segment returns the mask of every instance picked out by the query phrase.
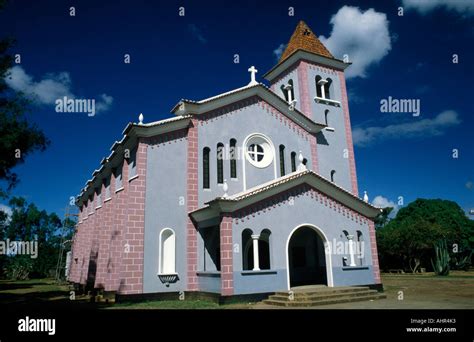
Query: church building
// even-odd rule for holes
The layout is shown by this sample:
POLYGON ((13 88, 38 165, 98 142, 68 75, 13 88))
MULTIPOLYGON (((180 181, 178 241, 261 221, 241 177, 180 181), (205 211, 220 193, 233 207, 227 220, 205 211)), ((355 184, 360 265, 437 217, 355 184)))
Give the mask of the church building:
POLYGON ((256 81, 258 72, 254 66, 249 69, 250 83, 242 87, 201 100, 182 99, 172 108, 173 118, 145 123, 141 114, 138 123, 129 123, 123 131, 123 138, 112 145, 110 155, 104 158, 76 199, 79 217, 73 243, 69 281, 78 285, 119 295, 176 294, 186 292, 209 293, 228 298, 234 296, 268 294, 304 285, 320 284, 329 287, 362 286, 381 289, 374 220, 381 211, 359 195, 344 70, 351 65, 334 57, 302 20, 298 25, 278 63, 264 75, 268 85, 256 81))

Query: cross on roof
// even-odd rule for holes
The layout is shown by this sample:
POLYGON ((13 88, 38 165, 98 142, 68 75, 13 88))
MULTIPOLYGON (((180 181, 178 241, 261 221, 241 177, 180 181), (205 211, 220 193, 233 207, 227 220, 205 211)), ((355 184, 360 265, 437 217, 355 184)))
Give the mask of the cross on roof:
POLYGON ((255 75, 258 71, 254 66, 252 66, 248 69, 248 72, 252 73, 251 74, 251 80, 249 84, 250 85, 254 85, 259 83, 256 82, 255 75))

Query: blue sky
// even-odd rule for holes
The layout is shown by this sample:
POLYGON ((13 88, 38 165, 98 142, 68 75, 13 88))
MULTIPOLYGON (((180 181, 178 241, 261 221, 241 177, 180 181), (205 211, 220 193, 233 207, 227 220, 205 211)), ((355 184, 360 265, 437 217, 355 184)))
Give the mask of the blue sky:
POLYGON ((367 190, 371 199, 379 195, 378 204, 396 202, 401 195, 405 205, 417 198, 440 198, 454 200, 466 210, 474 207, 474 174, 472 81, 474 53, 474 1, 437 1, 428 2, 409 0, 377 1, 280 1, 265 4, 243 1, 226 4, 202 1, 168 1, 166 5, 148 1, 46 1, 37 2, 13 1, 0 15, 0 36, 14 36, 18 42, 12 52, 21 54, 21 63, 17 66, 12 86, 36 94, 38 101, 28 118, 41 127, 52 142, 47 151, 29 156, 24 164, 15 168, 21 181, 12 194, 25 197, 44 209, 62 214, 70 196, 76 195, 114 142, 120 140, 123 127, 143 113, 147 122, 169 117, 171 108, 182 98, 200 99, 245 85, 249 82, 248 67, 254 64, 259 71, 257 80, 277 62, 276 53, 281 44, 286 44, 298 21, 304 20, 338 58, 347 51, 352 62, 347 83, 349 93, 351 118, 354 131, 356 162, 360 192, 367 190), (102 110, 91 118, 85 113, 56 113, 51 94, 95 99, 102 104, 102 110), (409 113, 381 113, 380 100, 391 98, 420 100, 421 113, 417 118, 409 113), (185 16, 178 16, 179 6, 185 7, 185 16), (124 54, 130 54, 131 64, 124 63, 124 54), (239 54, 240 64, 234 64, 234 54, 239 54), (75 7, 75 16, 70 16, 70 5, 75 7), (294 16, 288 16, 290 6, 294 7, 294 16), (453 54, 458 54, 458 63, 453 63, 453 54), (453 158, 453 148, 458 150, 458 158, 453 158), (403 16, 399 16, 399 7, 403 7, 403 16))

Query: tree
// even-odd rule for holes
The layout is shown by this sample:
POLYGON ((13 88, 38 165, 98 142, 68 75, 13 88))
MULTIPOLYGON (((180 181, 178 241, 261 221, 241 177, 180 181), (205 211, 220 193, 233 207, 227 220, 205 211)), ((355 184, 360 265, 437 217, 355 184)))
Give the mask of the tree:
POLYGON ((396 217, 382 228, 377 230, 377 239, 382 268, 410 268, 412 272, 416 272, 422 265, 431 266, 430 260, 433 255, 433 246, 439 239, 446 239, 450 253, 469 253, 474 247, 474 221, 469 220, 462 209, 455 202, 438 199, 418 199, 398 211, 396 217))
POLYGON ((12 278, 44 277, 50 275, 57 265, 59 251, 63 242, 67 239, 71 238, 74 230, 75 222, 67 218, 63 223, 55 213, 48 213, 44 210, 40 210, 33 204, 28 204, 24 198, 13 197, 8 204, 12 207, 12 215, 3 232, 4 236, 12 241, 37 242, 37 257, 33 258, 29 255, 25 255, 7 256, 2 259, 7 277, 12 278))
MULTIPOLYGON (((31 102, 21 93, 15 91, 8 87, 4 78, 9 77, 8 71, 14 64, 14 57, 8 52, 14 44, 14 40, 10 38, 0 40, 0 149, 0 180, 7 183, 6 189, 0 189, 0 197, 6 198, 8 193, 18 182, 18 178, 16 173, 12 171, 15 166, 24 162, 26 156, 37 150, 44 151, 50 142, 36 125, 28 123, 24 116, 30 109, 31 102)), ((4 0, 0 0, 0 11, 4 7, 6 2, 4 0)))

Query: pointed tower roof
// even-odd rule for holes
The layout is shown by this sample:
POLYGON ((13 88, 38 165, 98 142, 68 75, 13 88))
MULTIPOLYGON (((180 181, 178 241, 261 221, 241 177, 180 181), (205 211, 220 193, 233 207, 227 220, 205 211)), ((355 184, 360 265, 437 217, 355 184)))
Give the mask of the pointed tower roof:
POLYGON ((332 54, 328 50, 311 30, 304 21, 301 20, 298 24, 295 30, 290 39, 288 44, 279 61, 279 64, 289 57, 292 53, 298 50, 302 50, 319 55, 330 58, 334 58, 332 54))

